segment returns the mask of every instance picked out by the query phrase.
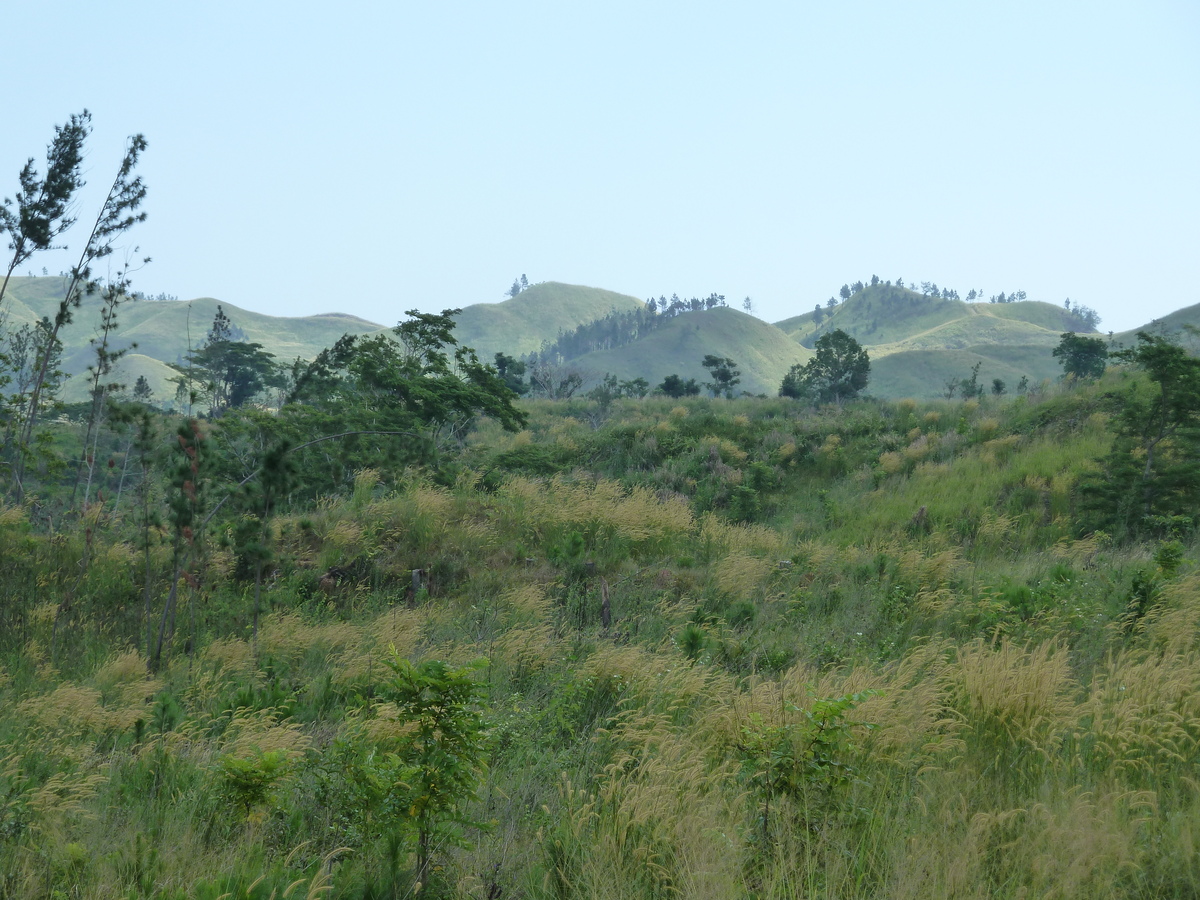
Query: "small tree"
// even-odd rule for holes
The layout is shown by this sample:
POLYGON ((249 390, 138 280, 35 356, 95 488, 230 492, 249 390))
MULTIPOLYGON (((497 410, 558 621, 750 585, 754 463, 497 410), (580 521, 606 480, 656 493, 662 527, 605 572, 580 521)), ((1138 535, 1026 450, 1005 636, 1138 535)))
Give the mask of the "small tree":
POLYGON ((527 366, 525 362, 499 351, 494 358, 494 364, 499 376, 509 390, 521 397, 530 391, 530 385, 524 381, 527 366))
POLYGON ((713 397, 724 396, 728 399, 732 398, 734 389, 740 382, 740 372, 735 361, 731 359, 708 354, 703 358, 702 366, 708 370, 711 381, 704 384, 710 391, 713 397))
POLYGON ((407 728, 390 758, 396 765, 396 778, 391 788, 396 808, 404 811, 416 833, 417 855, 417 881, 422 887, 428 884, 435 839, 464 846, 463 827, 485 827, 468 815, 467 807, 474 798, 486 765, 489 724, 480 711, 481 690, 472 673, 488 664, 482 659, 466 667, 453 669, 440 660, 428 660, 416 665, 393 652, 387 663, 393 675, 382 687, 381 698, 395 703, 399 719, 407 728))
POLYGON ((670 374, 654 389, 658 392, 673 398, 680 398, 688 396, 697 396, 700 392, 700 386, 693 377, 685 382, 678 374, 670 374))
POLYGON ((815 346, 816 354, 807 364, 795 364, 784 377, 779 392, 781 396, 800 398, 806 397, 816 402, 840 402, 856 397, 866 386, 871 368, 868 352, 843 330, 838 329, 819 338, 815 346))
POLYGON ((1127 393, 1113 399, 1117 407, 1116 438, 1108 455, 1101 462, 1101 474, 1080 485, 1089 526, 1102 527, 1119 536, 1131 536, 1155 527, 1154 523, 1181 517, 1194 524, 1200 504, 1200 361, 1166 338, 1138 332, 1138 346, 1113 355, 1147 374, 1147 381, 1135 383, 1127 393))
POLYGON ((979 383, 979 372, 983 361, 979 361, 972 367, 970 378, 963 378, 960 382, 960 387, 962 395, 964 399, 969 399, 981 397, 983 393, 983 388, 979 383))
POLYGON ((144 375, 139 375, 134 385, 132 393, 134 400, 140 403, 148 404, 152 401, 153 391, 148 381, 144 375))
POLYGON ((1064 374, 1080 378, 1098 378, 1104 373, 1107 363, 1108 351, 1102 338, 1091 338, 1078 336, 1073 331, 1061 335, 1060 343, 1052 352, 1053 357, 1058 359, 1064 370, 1064 374))
MULTIPOLYGON (((83 294, 95 291, 91 266, 113 252, 115 240, 146 217, 145 212, 137 212, 147 193, 140 176, 133 175, 138 162, 147 145, 145 138, 139 134, 129 139, 123 161, 97 216, 77 263, 71 270, 66 291, 54 318, 50 334, 51 344, 58 339, 59 330, 72 321, 74 311, 81 305, 83 294)), ((50 369, 50 358, 44 357, 40 362, 31 387, 14 475, 17 498, 23 496, 24 452, 30 445, 50 369)))

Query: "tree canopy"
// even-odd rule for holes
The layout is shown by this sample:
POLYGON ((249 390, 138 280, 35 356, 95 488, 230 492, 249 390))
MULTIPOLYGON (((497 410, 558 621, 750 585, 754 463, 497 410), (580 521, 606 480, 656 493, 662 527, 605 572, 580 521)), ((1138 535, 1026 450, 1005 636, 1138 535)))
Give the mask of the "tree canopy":
POLYGON ((1106 368, 1108 352, 1103 339, 1083 337, 1071 332, 1061 334, 1060 344, 1051 352, 1053 356, 1058 359, 1064 370, 1064 374, 1080 378, 1097 378, 1103 375, 1106 368))
POLYGON ((820 337, 815 344, 816 355, 806 363, 794 365, 784 377, 779 393, 784 397, 803 398, 822 403, 831 402, 837 403, 856 397, 867 385, 870 369, 870 360, 867 351, 853 338, 840 328, 820 337))

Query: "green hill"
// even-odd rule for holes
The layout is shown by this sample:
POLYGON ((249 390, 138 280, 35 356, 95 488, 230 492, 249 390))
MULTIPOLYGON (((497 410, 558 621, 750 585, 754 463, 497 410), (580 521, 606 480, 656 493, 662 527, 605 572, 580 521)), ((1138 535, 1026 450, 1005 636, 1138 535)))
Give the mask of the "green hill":
POLYGON ((1030 386, 1035 386, 1047 379, 1056 379, 1063 371, 1045 345, 985 345, 958 349, 910 350, 872 358, 871 378, 867 391, 874 396, 891 399, 906 397, 924 400, 944 396, 947 381, 969 378, 973 367, 979 362, 978 382, 990 393, 993 379, 998 378, 1005 382, 1007 393, 1014 393, 1021 378, 1026 377, 1030 386))
POLYGON ((840 328, 861 343, 872 357, 872 372, 868 392, 883 398, 932 398, 943 395, 947 380, 968 377, 974 364, 981 363, 979 378, 986 387, 999 377, 1011 391, 1024 375, 1034 386, 1046 378, 1056 378, 1062 371, 1050 354, 1064 331, 1086 331, 1067 309, 1034 300, 1000 304, 966 302, 927 295, 886 284, 869 286, 832 310, 817 324, 811 311, 782 321, 776 325, 793 339, 811 348, 820 337, 840 328))
POLYGON ((1115 346, 1131 347, 1136 344, 1136 335, 1138 331, 1145 331, 1149 333, 1171 335, 1172 339, 1188 347, 1194 352, 1200 352, 1200 334, 1194 329, 1200 329, 1200 304, 1195 304, 1176 311, 1160 319, 1156 319, 1138 328, 1113 334, 1112 339, 1115 346))
POLYGON ((1050 343, 1056 343, 1060 334, 1067 330, 1083 331, 1067 309, 1036 301, 1025 301, 1008 304, 972 303, 921 294, 907 289, 881 284, 868 287, 834 309, 821 324, 803 337, 804 344, 811 347, 819 337, 839 328, 866 346, 882 348, 877 355, 911 349, 961 348, 983 343, 1030 343, 1032 338, 1041 338, 1050 343))
MULTIPOLYGON (((182 361, 191 348, 202 345, 219 304, 247 341, 260 343, 282 363, 298 358, 310 359, 347 333, 363 334, 379 332, 384 327, 350 315, 336 314, 302 317, 277 317, 254 312, 211 298, 200 298, 189 301, 130 300, 119 309, 120 326, 111 339, 114 350, 137 344, 136 352, 128 354, 122 361, 118 380, 131 385, 138 375, 145 375, 158 398, 172 397, 174 389, 166 380, 172 373, 167 364, 182 361)), ((13 278, 3 304, 10 328, 54 316, 65 289, 64 280, 58 277, 13 278)), ((80 376, 95 357, 89 343, 99 320, 100 297, 85 297, 72 322, 59 333, 64 345, 63 369, 71 375, 80 376)), ((83 377, 69 379, 62 395, 67 401, 83 399, 86 389, 83 377)))
POLYGON ((520 356, 539 350, 545 341, 552 341, 562 332, 601 318, 613 310, 626 311, 644 306, 643 301, 633 297, 597 288, 551 282, 545 282, 529 287, 514 298, 495 304, 475 304, 464 308, 458 319, 456 334, 461 343, 475 348, 482 360, 490 361, 498 351, 520 356))
POLYGON ((570 361, 572 366, 585 372, 593 382, 611 372, 623 378, 643 377, 653 385, 660 383, 668 374, 678 374, 684 378, 695 378, 702 383, 708 375, 701 364, 705 355, 711 354, 736 360, 742 373, 739 389, 751 393, 776 394, 783 377, 792 365, 810 359, 813 353, 791 340, 778 328, 737 310, 725 307, 679 315, 638 341, 615 349, 587 353, 570 361))

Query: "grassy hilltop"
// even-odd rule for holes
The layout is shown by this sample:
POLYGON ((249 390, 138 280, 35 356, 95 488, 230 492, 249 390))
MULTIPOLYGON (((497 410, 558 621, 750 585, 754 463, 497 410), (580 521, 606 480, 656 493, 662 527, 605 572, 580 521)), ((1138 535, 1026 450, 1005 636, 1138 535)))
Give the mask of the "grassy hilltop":
POLYGON ((791 365, 811 359, 812 352, 790 340, 778 329, 754 317, 730 308, 716 309, 679 315, 641 340, 613 350, 596 351, 573 358, 570 362, 593 377, 607 372, 626 373, 643 377, 652 385, 660 384, 667 375, 678 374, 685 379, 694 377, 701 384, 709 376, 701 363, 706 355, 734 358, 742 372, 739 392, 774 394, 791 365))
POLYGON ((603 317, 611 311, 625 311, 643 306, 642 300, 602 289, 551 282, 544 282, 530 286, 515 297, 499 303, 481 303, 465 306, 458 320, 456 335, 461 343, 475 348, 483 361, 491 361, 497 351, 520 357, 539 350, 544 342, 554 340, 560 332, 603 317))

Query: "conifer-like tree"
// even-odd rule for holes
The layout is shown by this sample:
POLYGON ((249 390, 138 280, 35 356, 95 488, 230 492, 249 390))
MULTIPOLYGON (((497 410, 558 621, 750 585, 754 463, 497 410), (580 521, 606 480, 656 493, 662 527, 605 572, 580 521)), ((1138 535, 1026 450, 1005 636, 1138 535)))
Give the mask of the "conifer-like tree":
POLYGON ((20 188, 14 201, 6 197, 0 207, 0 232, 9 234, 9 248, 13 253, 0 287, 0 312, 2 312, 4 295, 13 272, 35 252, 50 249, 57 238, 75 223, 70 209, 75 192, 85 184, 81 174, 84 143, 91 130, 91 115, 85 108, 82 113, 71 116, 67 124, 55 127, 55 136, 47 149, 46 174, 43 179, 35 169, 33 157, 29 159, 19 175, 20 188))
MULTIPOLYGON (((139 134, 129 139, 123 161, 102 205, 77 262, 70 272, 66 291, 54 318, 49 335, 51 348, 56 343, 61 329, 72 321, 74 312, 81 304, 83 296, 96 290, 91 267, 97 261, 112 254, 116 241, 135 224, 145 220, 146 214, 138 211, 146 195, 146 189, 140 176, 134 175, 134 169, 147 145, 144 137, 139 134)), ((51 361, 48 355, 40 360, 30 391, 14 469, 14 485, 18 500, 23 494, 25 460, 41 407, 43 393, 47 387, 51 361)))

